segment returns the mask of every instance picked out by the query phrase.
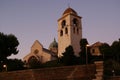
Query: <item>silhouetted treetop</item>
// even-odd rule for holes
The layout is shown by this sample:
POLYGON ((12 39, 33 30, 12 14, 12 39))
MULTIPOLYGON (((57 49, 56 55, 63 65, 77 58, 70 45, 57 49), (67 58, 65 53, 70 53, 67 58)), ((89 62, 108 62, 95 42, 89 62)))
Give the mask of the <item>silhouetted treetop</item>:
POLYGON ((8 35, 0 32, 0 61, 5 61, 3 60, 7 59, 7 57, 13 54, 16 55, 18 52, 17 47, 19 44, 19 43, 16 37, 12 34, 10 34, 8 35))

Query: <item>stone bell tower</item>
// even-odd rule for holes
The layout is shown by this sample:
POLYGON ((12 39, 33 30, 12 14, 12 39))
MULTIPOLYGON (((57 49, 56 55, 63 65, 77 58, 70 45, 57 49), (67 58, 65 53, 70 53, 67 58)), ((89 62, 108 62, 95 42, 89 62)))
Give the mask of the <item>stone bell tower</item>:
POLYGON ((78 54, 80 51, 80 45, 79 43, 82 38, 82 27, 81 18, 83 17, 78 16, 77 12, 71 8, 70 7, 66 9, 63 13, 61 18, 59 19, 58 20, 58 56, 62 56, 62 53, 66 50, 64 49, 70 45, 73 47, 75 55, 78 56, 78 54))

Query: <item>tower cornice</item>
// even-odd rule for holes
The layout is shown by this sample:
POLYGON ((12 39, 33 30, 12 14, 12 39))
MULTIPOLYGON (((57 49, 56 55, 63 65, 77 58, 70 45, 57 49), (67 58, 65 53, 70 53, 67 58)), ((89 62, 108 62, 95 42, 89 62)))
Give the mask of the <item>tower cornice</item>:
POLYGON ((72 15, 81 19, 83 17, 73 14, 69 13, 65 15, 64 15, 60 18, 58 20, 59 22, 62 18, 63 20, 66 16, 71 15, 72 15))

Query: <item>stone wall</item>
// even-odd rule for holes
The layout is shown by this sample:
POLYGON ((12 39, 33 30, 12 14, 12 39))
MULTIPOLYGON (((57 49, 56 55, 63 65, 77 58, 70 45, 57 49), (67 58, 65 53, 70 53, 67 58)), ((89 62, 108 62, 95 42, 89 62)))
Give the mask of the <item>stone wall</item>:
POLYGON ((96 75, 95 73, 96 79, 92 79, 95 80, 103 80, 103 61, 97 61, 95 62, 94 62, 96 66, 96 75))
POLYGON ((4 72, 0 73, 0 80, 91 80, 95 78, 95 71, 96 73, 95 69, 95 65, 93 64, 89 65, 86 65, 88 66, 84 65, 80 66, 81 65, 77 66, 68 66, 60 67, 52 68, 36 69, 25 70, 19 71, 8 72, 4 72))
POLYGON ((17 71, 11 72, 6 72, 0 73, 0 80, 34 80, 32 74, 33 76, 32 70, 25 70, 21 71, 17 71))
POLYGON ((113 76, 109 77, 111 76, 107 77, 108 76, 104 77, 104 80, 120 80, 120 76, 113 76))

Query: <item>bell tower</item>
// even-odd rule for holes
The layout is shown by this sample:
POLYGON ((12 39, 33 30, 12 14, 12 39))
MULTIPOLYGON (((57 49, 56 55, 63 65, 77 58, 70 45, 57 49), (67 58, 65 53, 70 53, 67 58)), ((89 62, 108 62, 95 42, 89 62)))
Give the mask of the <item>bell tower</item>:
POLYGON ((75 55, 78 56, 78 55, 80 51, 80 47, 79 43, 82 38, 82 27, 81 18, 83 17, 78 16, 77 12, 71 8, 70 7, 66 9, 63 13, 61 18, 59 19, 58 20, 58 56, 62 56, 62 53, 66 50, 64 49, 70 45, 73 47, 75 55))

